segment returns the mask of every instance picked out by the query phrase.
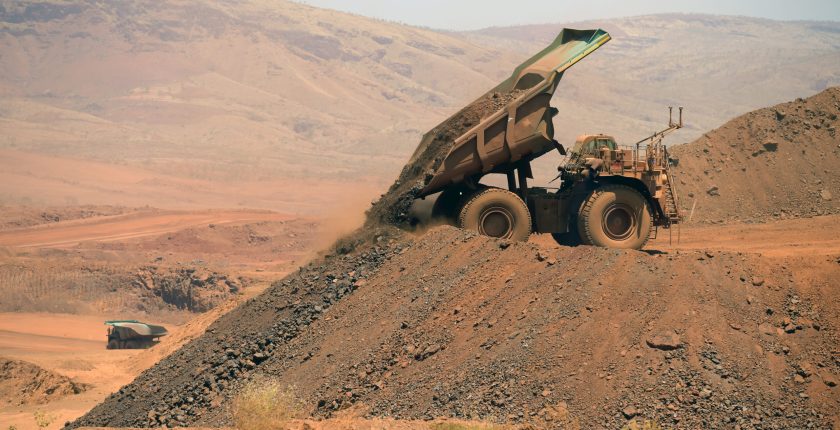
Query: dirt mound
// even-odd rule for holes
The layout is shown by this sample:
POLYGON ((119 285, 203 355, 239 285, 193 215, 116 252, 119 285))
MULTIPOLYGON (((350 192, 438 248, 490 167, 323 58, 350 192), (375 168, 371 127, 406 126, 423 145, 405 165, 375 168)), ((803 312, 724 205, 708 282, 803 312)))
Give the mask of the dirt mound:
POLYGON ((408 211, 414 200, 429 182, 449 152, 455 140, 473 127, 479 124, 482 119, 500 110, 517 97, 522 94, 523 90, 513 90, 509 92, 491 92, 481 97, 427 133, 423 138, 409 161, 402 170, 398 178, 390 188, 373 206, 368 212, 368 222, 406 225, 410 221, 408 211))
POLYGON ((692 143, 673 148, 672 153, 679 163, 675 170, 682 199, 681 203, 687 215, 694 206, 692 221, 715 222, 736 220, 749 221, 820 215, 840 212, 840 177, 836 173, 840 167, 840 134, 836 131, 840 123, 840 87, 833 87, 807 99, 802 99, 755 111, 736 118, 692 143))
POLYGON ((67 377, 44 369, 31 363, 0 357, 0 400, 18 405, 35 404, 43 404, 67 396, 81 393, 89 389, 89 385, 76 382, 67 377))
POLYGON ((826 427, 840 400, 835 381, 840 365, 832 356, 838 341, 833 325, 839 318, 830 287, 838 273, 835 258, 810 262, 821 267, 805 277, 801 261, 773 260, 732 252, 679 251, 673 254, 501 242, 444 226, 416 239, 380 237, 378 246, 348 255, 333 255, 306 267, 220 319, 205 334, 158 364, 72 425, 106 426, 215 425, 228 423, 224 405, 245 381, 258 375, 270 375, 296 386, 314 415, 327 417, 352 406, 374 416, 427 419, 439 416, 519 422, 549 422, 563 410, 587 426, 617 428, 633 415, 688 429, 739 425, 743 428, 785 428, 826 427))
MULTIPOLYGON (((379 418, 430 419, 439 416, 555 426, 578 421, 585 427, 619 428, 635 416, 682 428, 824 428, 840 422, 836 323, 840 318, 833 288, 839 275, 837 255, 763 257, 757 254, 700 249, 667 253, 503 242, 444 226, 417 238, 385 225, 406 223, 405 209, 445 154, 452 139, 494 108, 489 100, 487 111, 455 114, 424 140, 398 180, 371 210, 366 228, 338 243, 334 251, 276 283, 264 293, 221 317, 202 335, 173 353, 70 426, 140 426, 229 425, 227 405, 245 383, 255 377, 270 376, 295 386, 314 417, 331 417, 351 408, 379 418)), ((744 200, 756 181, 758 156, 775 169, 759 170, 770 177, 775 171, 789 179, 822 164, 801 155, 801 150, 837 151, 824 143, 835 138, 834 125, 838 93, 835 88, 782 112, 759 111, 744 117, 675 152, 688 193, 708 182, 694 170, 726 160, 744 167, 742 185, 730 180, 712 192, 732 214, 751 210, 744 200), (764 138, 777 135, 789 137, 774 147, 764 138), (750 148, 760 141, 764 150, 750 148)), ((822 183, 834 183, 825 164, 822 183)), ((778 183, 777 189, 798 190, 778 183)))

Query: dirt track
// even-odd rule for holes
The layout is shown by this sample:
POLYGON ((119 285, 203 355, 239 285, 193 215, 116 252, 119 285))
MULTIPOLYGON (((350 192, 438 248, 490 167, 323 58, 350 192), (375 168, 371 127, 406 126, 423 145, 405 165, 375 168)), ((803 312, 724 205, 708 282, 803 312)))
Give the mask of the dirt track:
POLYGON ((75 418, 132 379, 137 373, 124 371, 123 362, 144 353, 140 350, 106 351, 104 347, 105 329, 103 322, 106 316, 91 316, 38 313, 1 313, 0 318, 0 356, 32 362, 41 367, 72 378, 77 381, 93 385, 91 389, 81 394, 68 396, 45 405, 18 406, 12 403, 0 403, 0 422, 15 426, 20 430, 36 429, 32 414, 36 411, 47 411, 57 419, 49 428, 57 428, 66 420, 75 418))
POLYGON ((60 428, 65 421, 74 419, 135 378, 138 374, 187 342, 200 335, 210 323, 252 294, 245 297, 236 298, 180 326, 165 324, 170 332, 156 347, 146 350, 108 350, 104 348, 106 331, 103 321, 113 317, 109 315, 79 315, 44 313, 0 313, 0 356, 27 361, 54 372, 68 376, 79 382, 90 384, 91 389, 81 394, 68 396, 45 405, 31 405, 19 406, 13 403, 0 402, 0 422, 13 424, 20 430, 38 429, 32 417, 34 411, 44 410, 56 418, 50 429, 60 428))
POLYGON ((669 231, 660 229, 660 237, 648 244, 647 249, 665 249, 686 250, 693 249, 757 253, 769 257, 839 255, 840 251, 840 236, 834 232, 840 220, 840 216, 824 216, 812 218, 778 221, 761 224, 744 224, 740 223, 724 225, 682 227, 671 232, 673 241, 669 243, 669 231))
POLYGON ((293 217, 267 211, 250 211, 210 210, 208 211, 164 211, 136 212, 128 214, 62 222, 57 224, 39 226, 0 232, 0 246, 19 247, 70 247, 83 242, 109 242, 160 235, 192 227, 205 226, 212 224, 220 225, 237 222, 286 221, 293 217))

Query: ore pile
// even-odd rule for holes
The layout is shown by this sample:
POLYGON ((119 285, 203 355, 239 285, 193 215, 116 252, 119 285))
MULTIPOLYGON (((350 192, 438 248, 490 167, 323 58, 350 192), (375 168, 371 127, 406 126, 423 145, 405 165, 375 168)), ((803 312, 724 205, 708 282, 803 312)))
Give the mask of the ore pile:
POLYGON ((585 247, 574 248, 499 241, 444 226, 415 239, 381 240, 379 249, 332 256, 276 284, 270 291, 222 318, 203 336, 145 373, 73 425, 114 426, 230 425, 227 409, 230 399, 248 379, 268 375, 295 387, 313 417, 331 417, 354 406, 371 416, 424 420, 438 416, 531 424, 551 428, 564 417, 578 420, 585 428, 621 428, 631 418, 656 420, 662 426, 678 428, 827 428, 840 403, 837 381, 840 365, 834 355, 838 339, 833 285, 837 262, 832 259, 810 259, 810 264, 831 267, 808 277, 792 271, 799 261, 771 261, 740 253, 691 251, 667 254, 585 247))
POLYGON ((431 179, 451 149, 456 139, 478 124, 483 119, 501 110, 522 94, 523 90, 514 90, 506 93, 495 92, 482 97, 457 113, 433 129, 426 135, 431 137, 429 142, 421 141, 412 158, 402 170, 398 178, 385 194, 375 203, 368 213, 368 223, 382 223, 406 227, 410 222, 408 211, 414 200, 431 179))
POLYGON ((760 222, 771 220, 814 216, 840 213, 840 177, 837 173, 840 168, 840 135, 837 130, 840 125, 840 87, 834 87, 806 99, 801 99, 745 114, 706 134, 695 142, 673 148, 672 153, 678 162, 675 172, 683 212, 688 216, 694 206, 693 222, 715 223, 733 221, 760 222))
POLYGON ((10 403, 16 405, 43 404, 71 395, 79 394, 91 388, 88 384, 79 383, 65 376, 42 368, 32 363, 0 357, 0 399, 10 399, 10 403))

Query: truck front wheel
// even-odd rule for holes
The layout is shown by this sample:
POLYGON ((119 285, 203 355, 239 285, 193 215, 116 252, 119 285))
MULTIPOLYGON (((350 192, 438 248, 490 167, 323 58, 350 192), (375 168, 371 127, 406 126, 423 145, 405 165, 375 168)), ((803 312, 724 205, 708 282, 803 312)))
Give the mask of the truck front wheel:
POLYGON ((652 223, 652 219, 648 203, 644 196, 634 189, 624 185, 608 185, 595 190, 585 201, 578 218, 578 229, 583 243, 610 248, 641 249, 649 238, 652 223))
POLYGON ((523 200, 510 191, 498 188, 488 188, 478 192, 470 197, 461 208, 458 219, 458 225, 462 228, 475 231, 483 235, 517 241, 527 241, 531 231, 531 218, 529 210, 523 200))

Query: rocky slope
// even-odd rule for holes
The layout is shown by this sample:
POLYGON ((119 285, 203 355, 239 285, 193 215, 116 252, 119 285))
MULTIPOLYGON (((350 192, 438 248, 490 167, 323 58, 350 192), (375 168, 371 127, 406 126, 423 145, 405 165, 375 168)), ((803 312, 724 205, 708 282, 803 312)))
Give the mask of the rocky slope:
POLYGON ((716 222, 737 220, 759 222, 771 219, 821 215, 840 212, 840 177, 836 173, 840 167, 840 134, 836 131, 840 123, 840 87, 834 87, 806 99, 801 99, 748 113, 738 117, 689 144, 679 146, 672 149, 673 156, 678 162, 675 173, 684 213, 696 222, 716 222))
POLYGON ((836 383, 840 365, 835 359, 837 309, 830 298, 837 262, 827 258, 806 282, 794 262, 731 252, 688 251, 669 254, 505 243, 444 226, 418 238, 380 236, 376 247, 364 247, 348 255, 332 255, 275 284, 270 290, 221 318, 202 336, 140 376, 71 426, 219 425, 228 422, 224 406, 246 380, 268 374, 297 387, 312 414, 325 417, 355 405, 373 416, 426 419, 439 416, 548 424, 569 416, 593 427, 617 428, 634 416, 681 428, 703 428, 739 425, 743 428, 799 428, 828 426, 840 404, 836 383))

